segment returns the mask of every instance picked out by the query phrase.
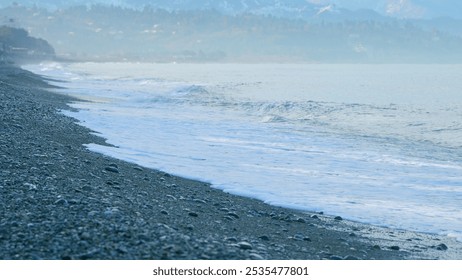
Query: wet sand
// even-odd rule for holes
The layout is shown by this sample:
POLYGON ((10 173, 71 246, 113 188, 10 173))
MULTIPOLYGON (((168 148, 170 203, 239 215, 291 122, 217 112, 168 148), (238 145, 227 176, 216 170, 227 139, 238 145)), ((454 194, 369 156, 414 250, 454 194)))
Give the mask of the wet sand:
POLYGON ((83 145, 90 143, 106 144, 104 140, 78 124, 76 120, 59 113, 60 109, 73 110, 66 105, 76 100, 68 96, 51 92, 45 80, 31 73, 9 66, 0 65, 0 259, 209 259, 327 259, 331 260, 348 259, 462 259, 462 244, 451 238, 376 227, 344 220, 338 217, 274 207, 253 199, 231 195, 216 189, 205 183, 177 177, 88 151, 83 145))

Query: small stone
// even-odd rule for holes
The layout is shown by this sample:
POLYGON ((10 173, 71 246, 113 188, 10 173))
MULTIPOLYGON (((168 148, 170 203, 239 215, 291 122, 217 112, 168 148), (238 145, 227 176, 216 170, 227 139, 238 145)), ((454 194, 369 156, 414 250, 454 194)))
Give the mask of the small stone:
POLYGON ((316 215, 312 215, 311 218, 314 219, 318 219, 320 218, 316 215))
POLYGON ((375 250, 381 250, 381 247, 379 245, 375 245, 371 247, 375 250))
POLYGON ((296 234, 291 238, 293 239, 302 241, 300 240, 302 240, 306 237, 301 234, 296 234))
POLYGON ((305 237, 304 236, 303 241, 311 242, 312 241, 311 238, 307 237, 305 237))
POLYGON ((90 239, 91 237, 91 235, 87 232, 85 232, 81 234, 81 239, 90 239))
POLYGON ((24 183, 24 186, 28 187, 30 191, 31 190, 37 190, 37 186, 34 184, 28 183, 24 183))
POLYGON ((134 167, 134 170, 140 171, 140 172, 144 171, 142 168, 138 167, 134 167))
POLYGON ((345 257, 344 260, 360 260, 360 259, 354 256, 349 255, 345 257))
POLYGON ((161 212, 159 213, 166 215, 170 214, 165 210, 161 210, 161 212))
POLYGON ((68 201, 65 199, 61 198, 57 200, 53 203, 56 205, 62 205, 66 206, 68 205, 68 201))
POLYGON ((236 245, 238 245, 240 249, 246 250, 250 250, 252 249, 252 245, 250 243, 246 242, 240 242, 236 245))
POLYGON ((358 236, 354 233, 350 233, 349 236, 351 237, 355 237, 358 236))
POLYGON ((226 241, 231 242, 237 242, 237 239, 233 237, 230 237, 226 239, 226 241))
POLYGON ((110 166, 109 166, 105 168, 105 170, 113 173, 119 173, 119 170, 117 168, 110 166))
POLYGON ((258 238, 264 241, 269 241, 269 237, 265 235, 261 236, 258 238))
POLYGON ((198 214, 194 212, 189 212, 188 215, 192 217, 198 217, 198 214))
POLYGON ((93 217, 98 215, 100 213, 97 211, 90 211, 88 214, 89 217, 93 217))
POLYGON ((171 195, 166 195, 166 197, 170 198, 172 200, 176 201, 177 199, 175 196, 171 195))
POLYGON ((444 251, 448 250, 448 249, 447 245, 446 245, 442 243, 443 244, 439 244, 436 248, 437 250, 444 251))
POLYGON ((119 246, 116 250, 118 251, 116 252, 123 254, 127 254, 128 252, 127 248, 123 247, 124 246, 119 246))
POLYGON ((105 209, 107 210, 102 213, 108 218, 110 218, 118 214, 119 214, 120 210, 119 209, 114 207, 115 208, 111 208, 105 209))
POLYGON ((249 253, 249 258, 253 260, 264 260, 264 258, 260 255, 255 253, 251 253, 250 255, 249 253))
POLYGON ((238 219, 240 218, 238 214, 237 216, 237 214, 233 212, 229 212, 227 215, 232 217, 238 219))
POLYGON ((338 221, 342 221, 344 219, 340 216, 336 216, 334 219, 338 221))
POLYGON ((400 249, 400 247, 398 246, 393 246, 389 247, 392 251, 393 250, 399 251, 400 249))
POLYGON ((302 218, 298 218, 296 221, 300 223, 306 223, 306 220, 302 218))

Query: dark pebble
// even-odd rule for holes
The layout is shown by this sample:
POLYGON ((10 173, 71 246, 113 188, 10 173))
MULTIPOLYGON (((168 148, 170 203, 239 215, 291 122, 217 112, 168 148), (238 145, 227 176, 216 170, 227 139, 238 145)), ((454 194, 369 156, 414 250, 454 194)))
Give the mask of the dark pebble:
POLYGON ((337 215, 334 219, 338 221, 342 221, 344 219, 342 217, 338 216, 337 215))
POLYGON ((312 215, 311 218, 315 219, 319 219, 320 218, 316 215, 312 215))
POLYGON ((198 217, 198 214, 194 212, 189 212, 188 215, 192 217, 198 217))
POLYGON ((264 241, 269 241, 269 237, 265 235, 261 236, 258 238, 264 241))
POLYGON ((398 246, 393 246, 389 247, 392 251, 393 250, 399 251, 400 249, 400 247, 398 246))
POLYGON ((240 218, 238 214, 237 216, 237 214, 233 212, 229 212, 227 215, 232 217, 238 219, 240 218))
POLYGON ((105 168, 105 170, 113 173, 119 173, 119 170, 117 168, 110 166, 109 166, 105 168))
POLYGON ((448 250, 448 249, 447 245, 446 245, 442 243, 443 244, 439 244, 436 248, 437 250, 444 251, 448 250))

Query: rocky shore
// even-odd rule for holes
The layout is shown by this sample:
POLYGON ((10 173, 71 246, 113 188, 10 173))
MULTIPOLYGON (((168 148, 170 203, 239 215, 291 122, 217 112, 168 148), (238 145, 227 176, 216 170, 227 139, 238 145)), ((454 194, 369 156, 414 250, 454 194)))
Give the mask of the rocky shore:
POLYGON ((72 97, 50 92, 45 80, 21 69, 0 64, 0 259, 242 259, 327 259, 331 260, 386 259, 462 259, 462 245, 453 239, 437 236, 375 227, 346 221, 341 218, 274 207, 252 199, 234 196, 212 188, 208 184, 181 178, 121 161, 88 151, 82 144, 93 143, 105 144, 104 139, 98 137, 72 119, 59 113, 60 109, 71 110, 66 104, 73 101, 72 97))

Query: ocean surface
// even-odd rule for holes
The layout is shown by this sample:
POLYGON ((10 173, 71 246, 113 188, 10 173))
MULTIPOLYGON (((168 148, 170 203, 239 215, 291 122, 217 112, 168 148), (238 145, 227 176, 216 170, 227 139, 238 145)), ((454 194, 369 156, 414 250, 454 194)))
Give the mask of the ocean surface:
POLYGON ((147 167, 194 179, 210 182, 215 187, 230 193, 260 199, 269 204, 303 210, 318 211, 361 222, 394 228, 453 236, 462 241, 462 65, 370 65, 236 64, 165 64, 97 63, 66 64, 50 63, 24 67, 28 70, 63 81, 53 83, 66 88, 59 91, 91 101, 71 104, 78 110, 62 112, 79 120, 81 124, 97 132, 116 148, 89 143, 88 149, 147 167))

